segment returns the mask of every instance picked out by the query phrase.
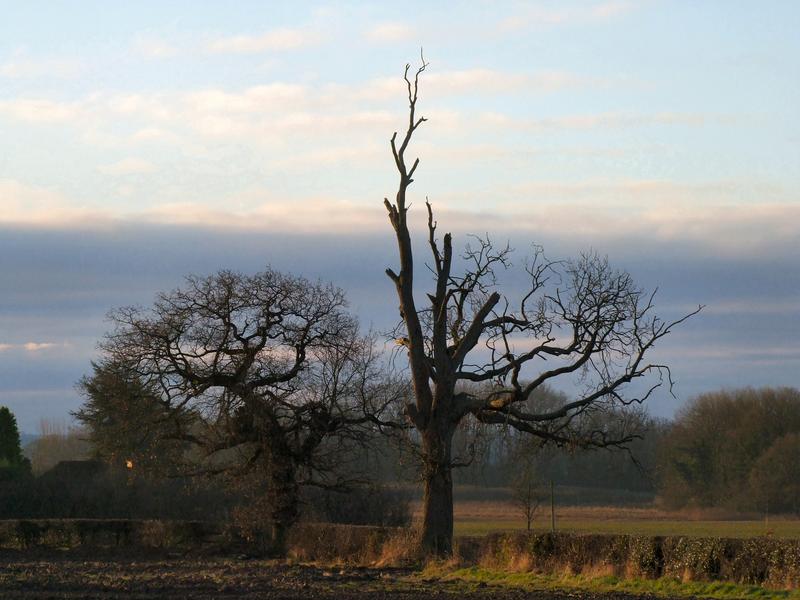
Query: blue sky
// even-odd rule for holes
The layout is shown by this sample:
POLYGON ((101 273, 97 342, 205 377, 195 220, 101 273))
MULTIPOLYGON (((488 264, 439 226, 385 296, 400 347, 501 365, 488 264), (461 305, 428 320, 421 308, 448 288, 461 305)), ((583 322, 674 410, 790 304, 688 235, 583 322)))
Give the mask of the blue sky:
POLYGON ((422 80, 420 109, 429 119, 415 142, 422 162, 414 186, 417 225, 425 194, 434 203, 442 230, 453 230, 458 244, 467 232, 487 233, 522 250, 536 241, 552 256, 571 256, 589 247, 607 255, 649 289, 658 285, 660 311, 668 317, 703 302, 709 308, 658 348, 658 357, 673 364, 679 399, 662 398, 650 408, 668 416, 690 395, 724 386, 796 385, 800 362, 800 78, 800 40, 793 29, 800 12, 796 2, 590 1, 583 2, 329 3, 0 2, 0 278, 0 402, 14 409, 24 430, 35 431, 39 417, 63 418, 80 403, 72 385, 88 369, 109 308, 123 304, 150 302, 157 291, 176 287, 183 275, 229 268, 253 271, 265 265, 334 281, 348 290, 353 308, 367 322, 383 328, 394 319, 396 302, 382 269, 397 262, 381 200, 392 193, 396 178, 386 142, 405 117, 401 68, 424 48, 431 67, 422 80))

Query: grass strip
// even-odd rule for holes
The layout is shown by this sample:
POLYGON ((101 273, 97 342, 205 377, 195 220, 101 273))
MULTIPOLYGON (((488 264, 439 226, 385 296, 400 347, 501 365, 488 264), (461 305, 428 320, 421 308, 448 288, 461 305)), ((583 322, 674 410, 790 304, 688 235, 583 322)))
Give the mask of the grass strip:
MULTIPOLYGON (((700 521, 678 520, 635 520, 613 519, 600 520, 582 519, 559 519, 556 526, 559 531, 567 533, 594 533, 654 536, 722 537, 731 538, 747 538, 765 536, 792 539, 800 538, 800 520, 775 520, 768 523, 761 521, 700 521)), ((527 527, 523 520, 510 520, 457 519, 454 525, 456 535, 469 536, 481 536, 502 531, 523 531, 527 527)), ((547 519, 534 523, 534 532, 545 532, 549 530, 550 524, 547 519)))
POLYGON ((573 591, 578 590, 589 592, 604 593, 620 592, 640 595, 647 594, 669 598, 690 597, 711 598, 719 600, 800 600, 800 590, 782 590, 724 582, 683 581, 674 578, 644 579, 632 579, 609 576, 590 577, 579 575, 554 575, 525 572, 510 572, 476 567, 462 568, 454 570, 445 566, 432 565, 423 570, 419 576, 423 578, 437 578, 444 581, 461 581, 469 583, 515 587, 538 591, 545 590, 573 591))

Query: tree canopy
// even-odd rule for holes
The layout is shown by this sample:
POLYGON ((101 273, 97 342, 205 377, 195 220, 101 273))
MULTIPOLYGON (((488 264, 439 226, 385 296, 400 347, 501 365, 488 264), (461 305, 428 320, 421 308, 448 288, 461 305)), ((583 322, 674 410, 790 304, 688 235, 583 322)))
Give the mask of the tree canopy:
MULTIPOLYGON (((141 424, 158 422, 159 436, 189 444, 203 452, 196 464, 198 471, 256 476, 264 492, 277 550, 281 549, 286 529, 298 518, 298 488, 303 485, 334 487, 343 485, 341 465, 376 431, 395 426, 391 412, 404 388, 385 375, 373 338, 360 334, 357 321, 346 312, 346 299, 340 288, 269 270, 251 276, 226 270, 207 277, 188 277, 184 287, 159 295, 152 308, 126 307, 111 312, 113 326, 101 346, 108 364, 125 365, 127 392, 135 391, 142 405, 131 410, 151 412, 151 418, 141 424)), ((86 391, 96 390, 102 381, 92 381, 86 391)))
MULTIPOLYGON (((727 507, 737 509, 765 509, 770 497, 775 497, 776 482, 783 481, 786 486, 799 484, 790 481, 797 471, 794 467, 798 462, 796 454, 788 451, 796 441, 794 435, 800 434, 800 391, 790 388, 736 389, 703 394, 694 399, 679 412, 660 449, 661 474, 660 479, 661 494, 669 504, 676 506, 690 505, 727 507), (763 502, 759 508, 753 505, 754 499, 763 502)), ((773 502, 773 510, 795 509, 791 502, 773 502)))

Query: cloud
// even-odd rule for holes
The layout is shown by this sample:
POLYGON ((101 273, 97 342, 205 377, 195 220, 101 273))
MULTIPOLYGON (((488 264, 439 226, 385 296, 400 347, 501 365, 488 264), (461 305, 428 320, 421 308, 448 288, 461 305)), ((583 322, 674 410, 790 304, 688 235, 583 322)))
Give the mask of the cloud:
POLYGON ((165 204, 132 216, 134 221, 155 224, 276 232, 289 231, 299 234, 320 233, 339 235, 370 235, 385 224, 385 215, 379 210, 365 210, 364 206, 347 200, 316 198, 307 198, 295 201, 276 201, 267 191, 254 189, 227 198, 219 204, 226 206, 248 205, 245 210, 224 210, 188 202, 165 204))
POLYGON ((620 0, 611 0, 611 1, 591 3, 580 7, 572 5, 563 4, 556 8, 552 8, 540 6, 532 6, 517 14, 504 19, 498 24, 498 30, 506 33, 530 28, 604 22, 624 15, 633 11, 638 8, 640 3, 636 2, 620 0))
POLYGON ((31 352, 38 352, 44 350, 50 349, 58 346, 59 345, 51 342, 28 342, 22 345, 22 346, 26 351, 31 352))
POLYGON ((657 125, 680 125, 690 127, 700 127, 712 124, 732 124, 741 118, 733 115, 718 114, 669 112, 642 113, 622 112, 614 112, 579 114, 537 119, 520 118, 501 113, 485 112, 478 117, 477 121, 485 127, 534 130, 571 130, 608 129, 627 129, 657 125))
POLYGON ((560 71, 541 72, 534 74, 513 73, 487 69, 471 69, 466 70, 432 73, 426 78, 426 86, 430 86, 430 93, 435 94, 457 94, 473 92, 499 94, 517 91, 525 89, 531 91, 554 91, 587 83, 591 80, 566 72, 560 71))
MULTIPOLYGON (((457 95, 500 95, 514 93, 549 93, 570 88, 594 88, 614 85, 616 81, 611 79, 585 76, 562 70, 544 70, 533 73, 514 72, 495 69, 475 68, 426 73, 424 84, 425 95, 427 99, 457 95)), ((405 94, 405 82, 399 77, 380 77, 358 84, 348 86, 342 85, 325 85, 321 91, 324 99, 331 100, 337 98, 349 101, 393 102, 405 94)))
POLYGON ((686 184, 667 181, 625 180, 617 182, 568 183, 536 182, 513 187, 510 197, 518 199, 498 205, 498 210, 519 230, 546 222, 548 233, 568 238, 583 238, 603 243, 615 240, 650 240, 688 245, 728 256, 764 255, 800 243, 800 203, 778 188, 768 185, 762 186, 733 181, 724 181, 701 184, 686 184))
POLYGON ((727 345, 708 343, 699 347, 686 347, 681 350, 682 358, 697 361, 736 361, 752 365, 767 362, 772 364, 781 363, 795 363, 800 362, 800 348, 793 345, 776 346, 772 345, 745 344, 739 343, 727 345))
POLYGON ((162 40, 154 37, 142 35, 136 38, 134 44, 134 51, 141 56, 150 59, 157 59, 170 58, 178 55, 180 49, 162 40))
POLYGON ((58 348, 63 348, 68 347, 68 344, 63 343, 45 342, 26 342, 21 344, 0 343, 0 352, 4 352, 16 350, 22 350, 28 353, 35 354, 47 350, 58 348))
POLYGON ((51 78, 66 79, 72 78, 80 74, 84 67, 83 63, 75 59, 61 58, 31 58, 18 54, 12 58, 0 64, 0 78, 17 79, 51 78))
MULTIPOLYGON (((493 188, 494 205, 470 208, 468 195, 459 192, 433 202, 439 219, 452 231, 463 233, 490 231, 503 235, 556 239, 586 247, 648 247, 664 243, 683 253, 702 252, 729 257, 780 256, 800 243, 800 204, 789 197, 782 201, 780 193, 756 186, 744 190, 741 202, 736 199, 737 182, 723 182, 690 185, 663 181, 620 181, 580 183, 539 182, 493 188), (750 204, 745 199, 761 194, 773 198, 750 204)), ((127 222, 250 231, 346 234, 368 235, 384 230, 385 213, 367 198, 346 199, 315 194, 289 199, 262 188, 251 188, 208 203, 181 201, 166 202, 136 211, 88 209, 54 191, 24 185, 14 181, 0 180, 0 221, 39 227, 114 227, 127 222)), ((367 159, 380 148, 356 145, 349 156, 338 156, 336 151, 312 153, 295 158, 303 164, 334 165, 342 161, 367 159)), ((109 166, 115 174, 133 173, 146 165, 126 160, 109 166)), ((410 216, 424 230, 424 211, 416 211, 410 216)), ((492 152, 491 146, 480 152, 492 152)), ((281 168, 297 163, 287 162, 281 168)))
POLYGON ((99 225, 103 219, 103 215, 84 207, 78 202, 65 196, 56 190, 26 184, 10 179, 0 179, 0 223, 39 227, 73 227, 88 223, 99 225))
POLYGON ((793 298, 782 300, 777 300, 772 297, 756 297, 744 299, 719 301, 711 303, 707 308, 708 313, 715 315, 789 315, 800 312, 800 295, 793 298))
POLYGON ((157 127, 146 127, 136 131, 130 136, 130 140, 137 143, 140 142, 160 142, 172 144, 180 142, 180 136, 168 130, 157 127))
POLYGON ((147 173, 151 172, 155 170, 155 166, 151 163, 143 159, 134 157, 130 157, 118 161, 114 163, 98 167, 98 171, 111 175, 127 175, 147 173))
MULTIPOLYGON (((176 288, 187 273, 208 274, 225 267, 254 273, 268 264, 283 271, 334 282, 346 288, 353 312, 379 330, 387 329, 397 320, 396 301, 383 269, 398 262, 387 219, 378 199, 355 200, 282 201, 267 190, 254 189, 221 199, 217 206, 244 206, 234 220, 227 210, 195 215, 194 224, 178 225, 178 215, 198 208, 192 204, 171 207, 167 220, 152 212, 148 219, 119 219, 110 230, 93 230, 91 221, 60 229, 4 227, 0 233, 0 254, 16 258, 0 264, 2 280, 16 282, 0 298, 0 330, 5 335, 0 341, 16 345, 0 362, 0 401, 8 401, 12 390, 31 390, 31 397, 18 402, 35 424, 41 414, 61 414, 80 403, 64 392, 35 406, 41 388, 70 390, 96 356, 95 343, 109 327, 102 317, 112 307, 132 304, 151 305, 157 292, 176 288), (38 354, 25 351, 21 342, 52 343, 69 339, 70 348, 44 350, 38 354), (305 213, 313 224, 307 231, 292 229, 295 224, 302 225, 305 213), (214 221, 221 216, 229 225, 217 226, 214 221), (325 227, 326 216, 336 224, 325 227), (272 203, 272 209, 257 209, 272 203)), ((727 385, 791 385, 797 369, 797 352, 790 368, 781 356, 766 356, 761 349, 790 348, 800 332, 799 304, 791 310, 800 268, 790 253, 796 245, 770 257, 719 257, 703 252, 680 255, 681 244, 655 239, 632 240, 626 252, 611 252, 613 265, 629 270, 644 288, 661 287, 656 299, 659 315, 676 316, 700 302, 710 307, 657 349, 657 359, 673 366, 683 394, 688 395, 727 385), (725 303, 759 305, 764 298, 772 299, 776 311, 786 306, 788 313, 773 314, 741 312, 720 315, 714 310, 725 303), (723 351, 753 347, 758 356, 724 360, 723 351), (685 348, 706 349, 713 358, 685 357, 685 348)), ((508 222, 487 210, 484 215, 433 204, 441 231, 455 230, 455 250, 463 248, 465 231, 491 231, 499 243, 508 239, 524 256, 528 240, 540 241, 553 259, 573 255, 574 250, 564 249, 561 229, 547 237, 548 220, 523 223, 528 229, 510 230, 508 222)), ((422 289, 431 283, 423 264, 429 256, 425 243, 424 207, 417 198, 410 210, 422 289)), ((572 237, 584 249, 595 242, 579 232, 572 237)), ((518 298, 524 282, 515 280, 519 288, 503 286, 512 298, 518 298)))
POLYGON ((314 30, 301 28, 279 28, 257 35, 240 35, 220 38, 210 41, 206 46, 207 51, 216 54, 226 53, 239 54, 251 54, 275 51, 288 51, 316 45, 323 41, 320 33, 314 30))
POLYGON ((79 113, 79 107, 74 104, 40 99, 19 98, 10 100, 0 100, 0 114, 22 121, 44 123, 64 122, 75 118, 79 113))
MULTIPOLYGON (((324 83, 314 85, 279 81, 232 90, 212 87, 183 91, 127 93, 92 93, 76 100, 58 101, 42 98, 20 98, 0 100, 0 116, 23 121, 57 124, 66 123, 80 130, 83 141, 103 147, 121 146, 142 141, 189 145, 203 142, 195 137, 229 138, 238 142, 245 139, 260 146, 267 144, 278 145, 295 133, 383 135, 403 120, 396 100, 405 94, 403 80, 396 78, 375 78, 348 85, 324 83)), ((645 114, 612 113, 588 115, 569 115, 537 120, 490 112, 462 112, 438 109, 435 104, 424 111, 439 131, 463 131, 465 127, 474 128, 528 130, 551 129, 629 128, 654 124, 698 126, 715 121, 715 117, 698 114, 665 113, 645 114)), ((612 81, 563 71, 542 71, 530 74, 488 69, 468 69, 431 73, 426 82, 426 94, 433 99, 448 96, 551 93, 567 88, 611 86, 612 81)))
POLYGON ((617 0, 611 1, 602 3, 592 6, 589 11, 591 16, 596 19, 606 19, 616 17, 634 11, 640 4, 636 2, 617 0))
POLYGON ((414 32, 408 25, 398 22, 388 22, 375 25, 367 30, 364 35, 369 42, 384 43, 405 42, 414 38, 414 32))
POLYGON ((193 111, 197 114, 207 113, 240 114, 256 114, 280 110, 297 109, 309 101, 309 90, 303 85, 276 82, 269 84, 249 87, 240 92, 229 92, 217 89, 207 89, 187 93, 181 97, 188 109, 193 111))

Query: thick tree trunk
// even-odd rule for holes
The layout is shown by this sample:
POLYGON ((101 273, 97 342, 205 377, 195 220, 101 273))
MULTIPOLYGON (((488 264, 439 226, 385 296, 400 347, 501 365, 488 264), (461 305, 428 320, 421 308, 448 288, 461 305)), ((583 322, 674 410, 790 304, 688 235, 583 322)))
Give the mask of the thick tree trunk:
POLYGON ((423 508, 424 512, 421 536, 422 552, 443 558, 452 554, 453 522, 453 490, 451 456, 451 448, 453 432, 452 427, 448 425, 444 427, 435 427, 423 433, 424 487, 423 508))
POLYGON ((287 552, 287 537, 289 526, 282 522, 273 520, 270 531, 269 554, 282 558, 286 556, 287 552))
POLYGON ((268 495, 271 521, 270 525, 271 533, 271 542, 270 553, 279 556, 285 556, 287 549, 286 545, 288 531, 297 521, 299 514, 299 487, 296 481, 296 471, 293 463, 290 458, 273 457, 272 463, 269 467, 269 482, 268 495))

